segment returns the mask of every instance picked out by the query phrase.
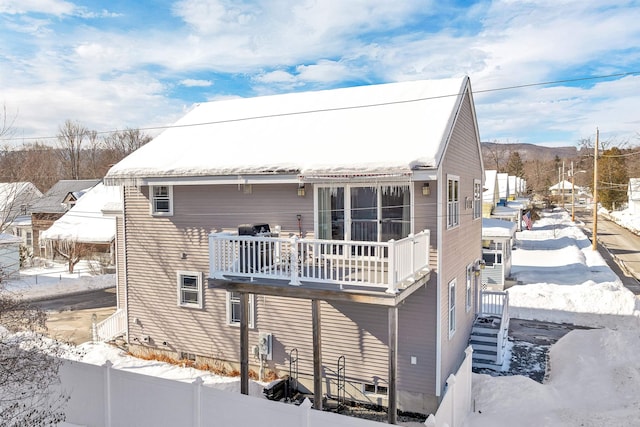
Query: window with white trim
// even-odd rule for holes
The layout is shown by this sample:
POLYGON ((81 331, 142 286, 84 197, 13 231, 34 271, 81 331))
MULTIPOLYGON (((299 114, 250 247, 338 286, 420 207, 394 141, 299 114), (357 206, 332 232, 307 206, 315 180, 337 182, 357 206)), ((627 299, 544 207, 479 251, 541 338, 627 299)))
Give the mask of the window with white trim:
POLYGON ((473 277, 475 273, 472 265, 468 265, 466 271, 466 285, 465 300, 465 304, 466 312, 470 312, 472 305, 472 285, 473 277))
POLYGON ((180 306, 202 308, 203 305, 202 300, 202 273, 186 271, 177 271, 178 303, 180 306))
POLYGON ((169 216, 173 215, 173 197, 172 186, 167 186, 161 185, 159 186, 150 186, 151 214, 157 216, 169 216))
POLYGON ((473 218, 476 219, 480 218, 482 215, 482 186, 480 180, 475 179, 474 182, 474 188, 473 211, 473 218))
POLYGON ((448 312, 449 322, 449 339, 454 335, 456 328, 455 308, 456 302, 456 279, 453 279, 449 284, 449 308, 448 312))
POLYGON ((460 222, 459 189, 459 177, 453 176, 448 176, 447 183, 447 228, 452 228, 458 226, 460 222))
MULTIPOLYGON (((227 324, 234 326, 239 326, 241 321, 240 314, 240 310, 241 306, 240 301, 240 293, 231 291, 227 292, 227 324)), ((251 294, 248 294, 248 320, 249 328, 254 328, 255 310, 254 308, 255 304, 255 295, 251 294)))

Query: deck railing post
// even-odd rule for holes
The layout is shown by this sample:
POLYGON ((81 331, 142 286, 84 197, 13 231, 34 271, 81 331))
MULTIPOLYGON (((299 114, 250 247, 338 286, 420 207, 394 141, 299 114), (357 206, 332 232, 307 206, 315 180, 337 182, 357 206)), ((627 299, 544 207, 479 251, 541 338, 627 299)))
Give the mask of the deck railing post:
POLYGON ((390 240, 388 243, 388 284, 386 292, 394 294, 398 292, 397 281, 397 276, 395 254, 395 240, 390 240))
POLYGON ((295 286, 299 286, 300 284, 299 274, 298 267, 298 238, 295 234, 291 237, 290 264, 290 280, 289 284, 295 286))

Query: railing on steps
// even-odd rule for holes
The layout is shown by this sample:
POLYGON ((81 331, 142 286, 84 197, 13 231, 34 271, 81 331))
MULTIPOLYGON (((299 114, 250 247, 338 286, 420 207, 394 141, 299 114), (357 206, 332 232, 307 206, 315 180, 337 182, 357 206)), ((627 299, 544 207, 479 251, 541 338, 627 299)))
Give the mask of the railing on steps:
POLYGON ((508 291, 489 291, 483 290, 481 293, 481 299, 480 310, 477 316, 495 316, 500 317, 501 320, 497 338, 497 357, 496 364, 501 365, 503 362, 504 350, 508 336, 509 322, 510 318, 509 311, 509 296, 508 291))
POLYGON ((126 323, 127 319, 125 310, 119 309, 106 319, 98 323, 93 323, 93 342, 102 341, 108 341, 126 332, 126 323))

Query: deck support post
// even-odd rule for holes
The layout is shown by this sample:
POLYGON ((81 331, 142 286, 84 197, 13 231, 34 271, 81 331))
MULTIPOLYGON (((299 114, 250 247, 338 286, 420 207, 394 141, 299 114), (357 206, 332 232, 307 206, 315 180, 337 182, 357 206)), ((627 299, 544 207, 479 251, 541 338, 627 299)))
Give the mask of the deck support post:
POLYGON ((239 292, 240 306, 240 357, 241 389, 241 393, 247 395, 249 394, 249 366, 248 361, 249 357, 248 355, 249 351, 248 334, 248 295, 244 292, 239 292))
POLYGON ((388 385, 388 424, 397 424, 397 390, 396 386, 397 378, 397 370, 398 326, 398 310, 397 306, 388 308, 388 335, 389 341, 388 350, 389 354, 388 385))
POLYGON ((323 397, 322 388, 322 362, 321 325, 320 300, 314 299, 311 300, 312 306, 312 315, 313 355, 313 386, 314 396, 313 409, 322 410, 322 401, 323 397))

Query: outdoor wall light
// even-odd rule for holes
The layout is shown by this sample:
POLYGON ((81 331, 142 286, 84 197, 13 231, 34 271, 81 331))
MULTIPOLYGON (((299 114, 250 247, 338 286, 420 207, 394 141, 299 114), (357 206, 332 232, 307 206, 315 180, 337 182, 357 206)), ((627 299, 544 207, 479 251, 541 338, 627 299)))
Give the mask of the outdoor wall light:
POLYGON ((299 183, 298 185, 297 194, 298 196, 303 197, 305 196, 305 184, 303 183, 299 183))
POLYGON ((425 196, 429 196, 430 194, 430 185, 427 181, 427 183, 424 183, 422 187, 422 195, 425 196))

